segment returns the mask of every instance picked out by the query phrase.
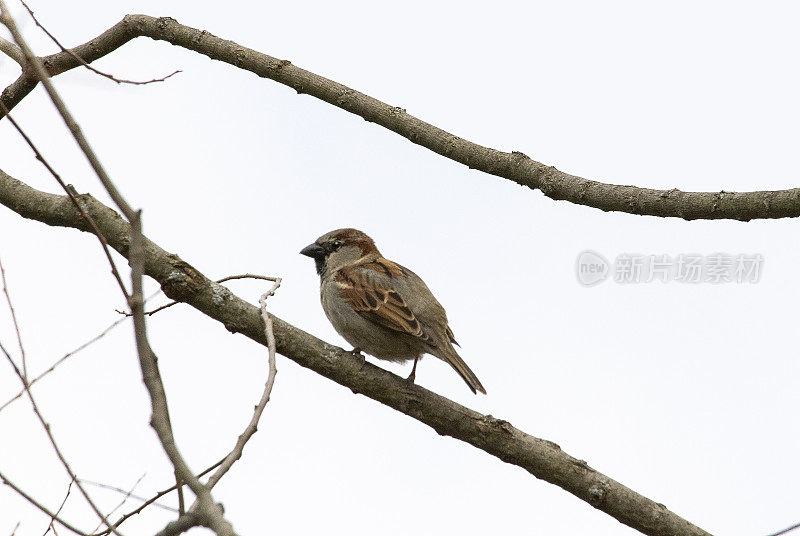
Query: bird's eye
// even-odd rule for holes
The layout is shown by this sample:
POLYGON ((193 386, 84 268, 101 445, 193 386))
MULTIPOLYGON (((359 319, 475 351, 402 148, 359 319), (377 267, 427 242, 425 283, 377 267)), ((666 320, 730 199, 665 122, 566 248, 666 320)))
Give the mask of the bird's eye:
POLYGON ((342 242, 338 240, 334 240, 331 245, 333 250, 337 250, 341 247, 342 243, 342 242))

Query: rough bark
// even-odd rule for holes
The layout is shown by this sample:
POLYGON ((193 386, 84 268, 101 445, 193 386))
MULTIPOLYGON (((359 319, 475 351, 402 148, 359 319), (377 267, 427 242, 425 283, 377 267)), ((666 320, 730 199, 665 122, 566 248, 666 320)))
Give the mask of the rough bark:
MULTIPOLYGON (((144 15, 126 15, 123 20, 94 39, 71 50, 87 62, 91 62, 109 53, 134 38, 144 36, 189 49, 291 87, 299 93, 305 93, 387 128, 415 143, 462 164, 542 192, 549 197, 603 210, 664 217, 679 217, 687 220, 702 219, 731 219, 743 221, 800 216, 800 189, 744 192, 687 192, 676 189, 662 190, 604 183, 575 176, 533 160, 520 152, 505 152, 475 144, 410 115, 402 108, 389 105, 362 93, 293 65, 287 60, 281 60, 215 36, 205 31, 182 25, 171 18, 156 18, 144 15)), ((10 111, 36 86, 36 77, 29 66, 17 80, 4 90, 0 99, 10 111)), ((78 66, 80 62, 65 51, 42 58, 51 77, 78 66)))

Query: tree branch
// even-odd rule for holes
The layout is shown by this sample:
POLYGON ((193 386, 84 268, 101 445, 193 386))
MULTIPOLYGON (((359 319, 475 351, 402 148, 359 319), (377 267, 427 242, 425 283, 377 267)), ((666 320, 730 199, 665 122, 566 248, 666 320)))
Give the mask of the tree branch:
POLYGON ((268 297, 273 296, 281 284, 281 277, 269 277, 274 283, 272 287, 260 297, 260 311, 263 321, 268 350, 268 375, 262 395, 254 410, 253 416, 243 432, 237 439, 235 446, 225 458, 220 466, 205 484, 209 490, 213 488, 232 466, 242 456, 245 445, 255 433, 261 416, 270 398, 277 372, 276 363, 276 345, 271 318, 266 308, 266 301, 268 297))
MULTIPOLYGON (((586 463, 563 452, 557 444, 525 434, 506 421, 476 412, 417 385, 409 384, 394 374, 364 361, 351 353, 314 337, 271 314, 278 352, 300 364, 352 390, 386 405, 432 427, 438 433, 464 441, 508 463, 519 466, 537 477, 560 487, 625 524, 646 534, 655 536, 680 535, 701 536, 707 533, 658 504, 591 468, 586 463)), ((231 332, 240 333, 263 345, 267 342, 259 309, 236 296, 223 286, 213 282, 176 255, 168 253, 144 236, 142 246, 145 273, 159 282, 168 297, 188 304, 221 323, 231 332)), ((0 202, 24 217, 53 225, 89 231, 88 226, 68 198, 34 189, 0 171, 0 202)), ((111 246, 124 256, 128 256, 132 228, 117 213, 88 195, 82 195, 78 198, 99 227, 111 246)))
MULTIPOLYGON (((134 211, 117 189, 105 171, 97 156, 85 137, 80 127, 53 86, 49 79, 50 75, 40 58, 35 55, 20 33, 15 21, 7 9, 4 0, 0 0, 0 21, 9 30, 17 44, 21 49, 28 61, 27 65, 31 67, 33 76, 43 85, 51 100, 106 190, 128 220, 133 221, 134 211)), ((7 114, 9 110, 3 110, 7 114)))
POLYGON ((87 536, 87 534, 59 517, 58 512, 54 513, 41 504, 23 490, 17 486, 4 475, 0 471, 0 483, 1 483, 9 487, 31 504, 49 517, 78 536, 87 536))
MULTIPOLYGON (((40 29, 63 51, 71 55, 87 69, 99 75, 109 79, 119 84, 144 85, 158 82, 162 82, 181 72, 179 69, 170 74, 163 77, 144 81, 136 81, 118 78, 112 75, 99 70, 86 63, 83 59, 72 51, 65 48, 60 42, 45 26, 41 24, 32 10, 25 2, 21 0, 22 5, 26 9, 36 25, 40 29)), ((0 41, 0 46, 3 44, 0 41)), ((19 63, 24 66, 24 63, 19 63)))
MULTIPOLYGON (((9 353, 0 342, 0 350, 6 357, 20 381, 28 397, 33 411, 41 425, 54 451, 62 466, 68 474, 71 482, 75 483, 87 503, 95 513, 112 531, 117 536, 122 536, 119 532, 114 529, 78 480, 74 472, 56 441, 50 425, 45 419, 34 397, 26 376, 23 371, 19 369, 9 353)), ((4 287, 6 284, 4 271, 0 262, 0 275, 2 278, 4 287)), ((0 6, 2 6, 2 0, 0 0, 0 6)), ((67 196, 63 199, 69 199, 67 196)))
POLYGON ((19 47, 15 44, 9 41, 4 38, 0 37, 0 52, 6 55, 12 59, 22 67, 24 68, 25 64, 25 59, 24 55, 19 47))
MULTIPOLYGON (((113 51, 135 37, 145 36, 189 49, 291 87, 299 93, 305 93, 389 129, 415 143, 471 168, 504 178, 527 187, 540 190, 548 197, 608 211, 687 219, 729 219, 742 220, 793 217, 800 217, 800 189, 745 192, 685 192, 677 189, 661 190, 603 183, 575 176, 533 160, 520 152, 505 152, 475 144, 406 113, 404 109, 392 106, 338 83, 295 66, 287 60, 281 60, 217 37, 207 32, 182 25, 170 18, 156 18, 144 15, 127 15, 120 22, 94 39, 70 51, 89 63, 113 51)), ((0 100, 10 110, 36 86, 36 76, 27 67, 18 79, 4 90, 0 100)), ((41 58, 49 74, 53 76, 81 65, 70 53, 62 52, 41 58)))

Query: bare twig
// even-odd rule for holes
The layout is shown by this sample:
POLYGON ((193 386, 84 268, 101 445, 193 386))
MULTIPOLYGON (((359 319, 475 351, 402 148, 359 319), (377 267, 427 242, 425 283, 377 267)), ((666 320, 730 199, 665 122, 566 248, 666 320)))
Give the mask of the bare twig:
MULTIPOLYGON (((47 369, 33 379, 29 381, 28 386, 31 387, 46 376, 53 372, 56 368, 69 358, 88 347, 102 338, 126 320, 130 314, 122 313, 127 315, 125 318, 120 318, 116 320, 97 335, 82 344, 64 355, 55 362, 47 369)), ((0 412, 16 400, 20 399, 26 392, 22 388, 19 392, 0 406, 0 412)), ((145 303, 157 295, 161 293, 160 289, 147 297, 145 303)))
POLYGON ((0 276, 2 277, 3 293, 5 294, 6 300, 11 316, 16 335, 21 356, 22 368, 22 372, 26 382, 27 382, 27 361, 23 343, 19 326, 15 310, 8 290, 5 271, 1 262, 0 263, 0 276))
MULTIPOLYGON (((120 79, 110 74, 101 71, 93 67, 73 51, 64 47, 55 36, 44 27, 39 21, 32 10, 25 2, 21 0, 22 4, 28 12, 35 23, 63 52, 68 54, 74 58, 89 70, 99 75, 107 78, 119 84, 144 85, 158 82, 162 82, 175 75, 183 71, 177 70, 163 77, 144 81, 135 81, 124 79, 120 79)), ((22 59, 22 65, 24 65, 24 56, 20 49, 19 53, 22 59)))
POLYGON ((15 525, 13 529, 12 530, 11 536, 15 536, 16 532, 19 527, 21 522, 18 521, 15 525))
POLYGON ((777 532, 773 533, 767 536, 780 536, 788 533, 799 528, 800 528, 800 523, 797 523, 777 532))
MULTIPOLYGON (((88 347, 95 342, 102 338, 111 331, 127 319, 125 318, 119 318, 97 335, 66 354, 53 363, 50 367, 28 382, 28 387, 31 387, 43 378, 51 373, 60 365, 69 358, 88 347)), ((25 394, 25 389, 21 389, 18 393, 0 406, 0 412, 25 394)))
POLYGON ((185 508, 185 500, 183 490, 183 482, 176 469, 175 474, 176 484, 178 503, 178 511, 179 517, 184 515, 186 511, 185 508))
POLYGON ((68 499, 70 495, 72 487, 74 481, 70 480, 67 491, 63 500, 58 509, 55 513, 51 518, 47 528, 42 536, 45 536, 51 530, 53 530, 55 534, 54 522, 56 517, 60 514, 68 499))
MULTIPOLYGON (((176 508, 156 502, 150 500, 152 499, 139 496, 132 492, 142 479, 141 476, 130 490, 125 490, 121 488, 83 478, 80 481, 85 484, 117 492, 125 496, 125 499, 133 499, 150 504, 161 509, 171 512, 176 513, 176 508)), ((99 525, 95 530, 96 532, 99 528, 99 525)), ((174 485, 170 490, 175 489, 174 485)), ((109 516, 114 512, 109 512, 109 516)))
POLYGON ((0 21, 7 27, 15 41, 24 54, 27 60, 32 66, 36 74, 65 123, 107 191, 126 218, 130 221, 134 215, 134 211, 116 188, 83 134, 79 126, 67 108, 65 104, 49 79, 49 74, 42 64, 41 60, 34 54, 20 33, 6 5, 4 0, 0 0, 0 21))
MULTIPOLYGON (((72 481, 74 481, 76 485, 87 502, 99 518, 111 529, 111 526, 102 513, 77 479, 75 473, 70 466, 58 445, 52 432, 50 424, 45 420, 31 391, 27 380, 6 349, 0 343, 0 350, 6 357, 21 382, 31 404, 33 411, 43 428, 59 460, 72 481)), ((0 260, 0 273, 4 273, 2 269, 2 263, 0 260)), ((122 536, 115 531, 116 536, 122 536)))
MULTIPOLYGON (((129 490, 127 491, 100 483, 92 482, 92 484, 124 494, 121 502, 105 515, 109 518, 126 503, 129 498, 134 497, 133 492, 144 477, 144 474, 137 479, 137 480, 129 490)), ((92 532, 96 532, 104 524, 99 523, 92 532)), ((88 483, 90 481, 82 480, 82 482, 88 483)))
MULTIPOLYGON (((177 484, 157 493, 137 508, 125 514, 118 520, 114 524, 115 528, 119 526, 129 518, 140 513, 146 508, 152 504, 174 511, 173 508, 161 505, 155 501, 163 496, 177 489, 178 485, 177 484)), ((220 460, 197 475, 201 477, 218 467, 224 460, 220 460)), ((92 536, 108 536, 110 532, 108 529, 92 536)))
POLYGON ((4 484, 9 487, 31 504, 52 519, 75 534, 82 536, 88 536, 87 534, 59 517, 56 513, 52 512, 12 482, 4 475, 0 471, 0 480, 4 484))
MULTIPOLYGON (((217 283, 222 283, 229 280, 246 279, 257 279, 271 281, 275 281, 273 277, 254 274, 248 274, 244 274, 228 276, 215 281, 217 283)), ((173 301, 144 313, 150 317, 156 313, 180 303, 177 301, 173 301)), ((132 313, 117 310, 117 312, 126 316, 132 316, 132 313)))
POLYGON ((4 111, 6 116, 34 153, 37 160, 41 162, 67 194, 74 205, 89 225, 100 242, 106 257, 111 267, 112 273, 127 302, 128 298, 128 293, 109 250, 107 241, 103 235, 97 227, 97 225, 78 200, 69 186, 64 183, 60 176, 50 165, 21 127, 10 114, 4 104, 0 100, 0 110, 4 111))
POLYGON ((222 464, 206 483, 207 489, 212 489, 237 460, 241 458, 245 444, 257 430, 259 420, 271 395, 277 371, 276 366, 276 345, 273 330, 272 321, 266 309, 266 301, 268 297, 273 296, 275 292, 280 286, 282 281, 280 277, 268 277, 262 276, 258 278, 275 282, 270 290, 260 296, 259 300, 261 315, 264 322, 265 335, 268 342, 268 377, 260 401, 255 407, 251 420, 243 432, 239 437, 233 449, 224 460, 222 464))
POLYGON ((264 295, 262 295, 262 298, 272 296, 279 286, 280 286, 281 278, 256 274, 246 273, 248 274, 243 274, 227 276, 214 282, 218 283, 222 283, 230 280, 247 279, 254 279, 270 281, 276 283, 271 290, 264 295))

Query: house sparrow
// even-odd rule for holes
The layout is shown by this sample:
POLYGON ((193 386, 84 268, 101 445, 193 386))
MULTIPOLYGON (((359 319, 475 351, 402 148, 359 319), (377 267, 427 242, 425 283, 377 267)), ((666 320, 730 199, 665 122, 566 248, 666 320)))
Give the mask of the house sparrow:
POLYGON ((327 233, 299 252, 314 259, 321 282, 320 288, 322 307, 336 331, 354 347, 354 352, 363 351, 380 359, 398 362, 415 361, 408 380, 413 382, 418 361, 423 354, 431 354, 450 364, 465 381, 473 393, 486 391, 476 376, 456 352, 452 344, 457 344, 449 327, 445 311, 422 280, 410 270, 383 257, 370 237, 357 229, 341 229, 327 233))

